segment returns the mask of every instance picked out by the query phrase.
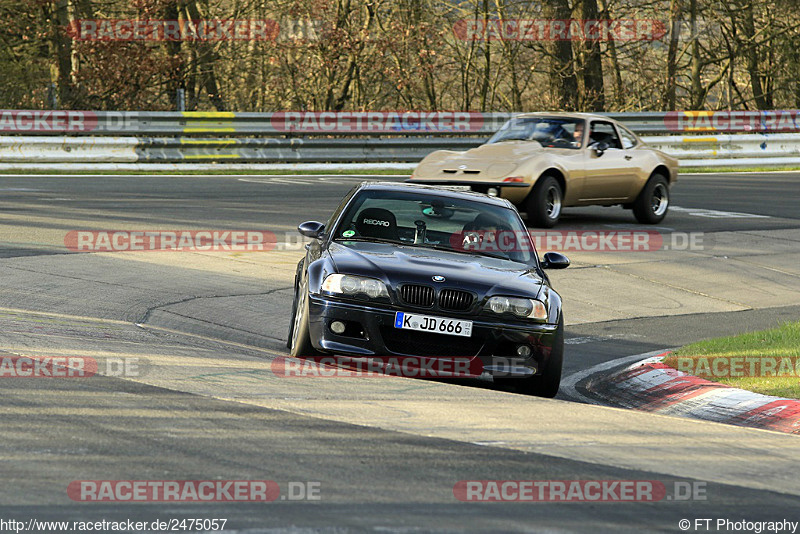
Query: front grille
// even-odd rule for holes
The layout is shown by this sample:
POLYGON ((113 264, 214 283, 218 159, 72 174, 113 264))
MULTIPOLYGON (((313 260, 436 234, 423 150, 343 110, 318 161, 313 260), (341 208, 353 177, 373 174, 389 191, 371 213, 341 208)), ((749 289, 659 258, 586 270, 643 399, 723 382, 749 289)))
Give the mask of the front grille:
POLYGON ((439 307, 444 310, 459 311, 464 311, 469 309, 473 302, 473 295, 467 292, 453 289, 443 289, 439 295, 439 307))
POLYGON ((467 357, 476 356, 482 348, 482 342, 472 337, 465 337, 397 329, 392 327, 384 326, 379 329, 386 348, 393 353, 414 356, 446 356, 453 357, 460 356, 467 357))
POLYGON ((443 169, 442 172, 449 174, 456 174, 460 172, 464 174, 478 174, 482 171, 478 170, 466 169, 462 170, 456 169, 443 169))
POLYGON ((427 307, 431 307, 434 302, 434 290, 432 287, 428 286, 412 284, 406 284, 400 287, 400 297, 403 302, 412 306, 427 307))

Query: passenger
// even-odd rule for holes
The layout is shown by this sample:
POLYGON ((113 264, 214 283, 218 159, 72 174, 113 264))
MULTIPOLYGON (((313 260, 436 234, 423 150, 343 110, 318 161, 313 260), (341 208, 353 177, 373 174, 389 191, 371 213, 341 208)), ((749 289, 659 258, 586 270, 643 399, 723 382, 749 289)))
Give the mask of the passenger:
POLYGON ((584 126, 582 122, 578 122, 575 126, 572 139, 572 146, 576 148, 581 148, 582 144, 583 134, 584 130, 584 126))

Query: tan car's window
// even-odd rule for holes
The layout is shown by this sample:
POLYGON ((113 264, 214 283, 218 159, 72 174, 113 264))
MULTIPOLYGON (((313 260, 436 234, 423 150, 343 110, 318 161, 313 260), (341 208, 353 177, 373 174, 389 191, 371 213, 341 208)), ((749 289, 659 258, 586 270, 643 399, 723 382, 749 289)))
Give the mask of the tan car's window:
POLYGON ((637 143, 636 137, 629 131, 623 127, 619 127, 620 135, 622 139, 622 145, 624 149, 627 149, 635 147, 637 143))
POLYGON ((584 129, 584 120, 558 117, 525 117, 513 119, 504 124, 501 129, 486 143, 490 144, 511 141, 527 141, 531 140, 539 142, 543 147, 554 148, 565 148, 576 149, 581 148, 584 129))
POLYGON ((591 128, 589 146, 592 146, 593 144, 603 142, 607 144, 609 148, 621 149, 622 145, 612 124, 607 122, 593 122, 591 128))

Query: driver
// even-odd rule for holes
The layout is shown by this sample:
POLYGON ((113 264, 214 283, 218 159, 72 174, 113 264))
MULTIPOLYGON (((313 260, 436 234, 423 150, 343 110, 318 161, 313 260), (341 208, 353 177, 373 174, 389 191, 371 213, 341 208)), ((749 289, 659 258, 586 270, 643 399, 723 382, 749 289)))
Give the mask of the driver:
POLYGON ((479 214, 473 221, 465 225, 462 232, 463 238, 463 248, 466 250, 486 250, 502 252, 499 245, 500 240, 499 236, 500 232, 509 231, 509 228, 493 217, 487 214, 479 214))
POLYGON ((538 141, 545 146, 551 146, 564 143, 569 144, 573 143, 573 134, 565 128, 563 123, 550 123, 543 126, 538 133, 538 141))

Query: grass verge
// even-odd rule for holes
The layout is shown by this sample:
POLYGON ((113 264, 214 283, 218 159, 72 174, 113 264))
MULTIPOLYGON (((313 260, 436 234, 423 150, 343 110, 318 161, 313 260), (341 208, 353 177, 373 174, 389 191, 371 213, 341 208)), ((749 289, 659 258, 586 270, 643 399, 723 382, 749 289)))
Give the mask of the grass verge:
POLYGON ((800 321, 787 323, 777 328, 727 337, 713 339, 690 344, 672 353, 664 360, 666 364, 699 377, 743 389, 763 394, 796 399, 800 399, 800 321))
POLYGON ((746 168, 742 167, 680 167, 679 174, 700 174, 723 173, 727 174, 732 173, 757 173, 780 172, 795 172, 800 170, 799 166, 765 166, 763 167, 750 167, 746 168))

